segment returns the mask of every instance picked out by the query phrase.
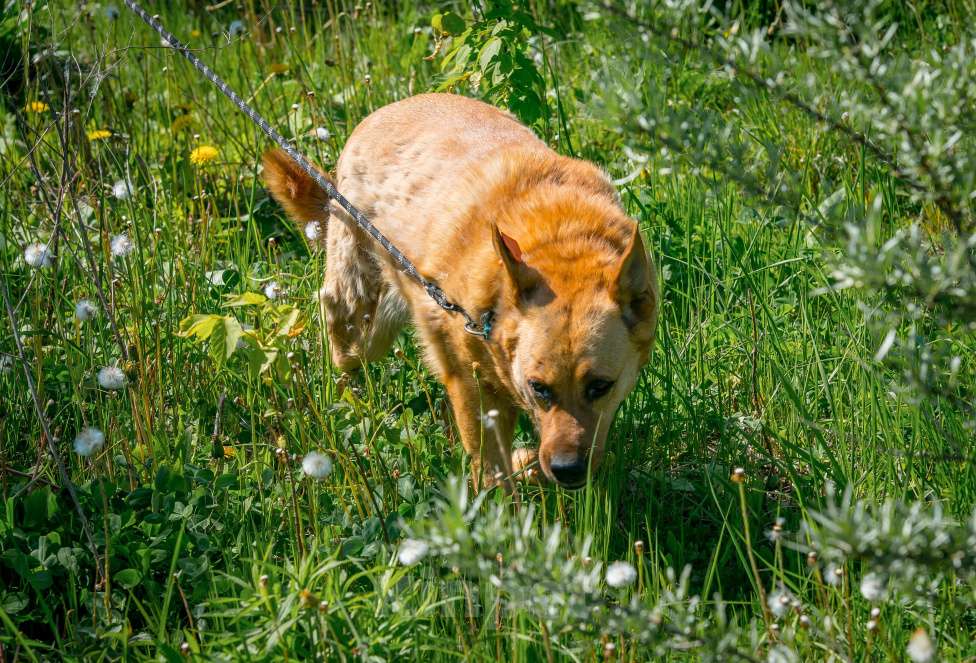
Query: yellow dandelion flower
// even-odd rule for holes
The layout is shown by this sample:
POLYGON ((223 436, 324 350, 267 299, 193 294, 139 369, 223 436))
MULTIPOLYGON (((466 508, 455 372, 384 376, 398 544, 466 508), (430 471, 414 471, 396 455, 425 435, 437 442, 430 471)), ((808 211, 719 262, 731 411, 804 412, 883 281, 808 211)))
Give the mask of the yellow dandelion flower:
POLYGON ((94 141, 103 140, 109 138, 113 135, 111 131, 104 129, 96 129, 87 132, 87 136, 90 141, 94 141))
POLYGON ((269 68, 273 74, 284 74, 288 72, 290 68, 288 64, 284 63, 272 63, 269 68))
POLYGON ((219 153, 218 149, 212 146, 204 145, 193 149, 190 155, 190 161, 192 164, 197 166, 204 165, 212 161, 218 157, 219 153))
POLYGON ((191 38, 198 38, 202 36, 202 35, 201 31, 197 29, 193 29, 190 33, 191 38))
POLYGON ((188 113, 178 116, 172 123, 170 129, 172 133, 178 133, 193 124, 194 120, 193 116, 188 113))
POLYGON ((41 113, 45 112, 49 110, 49 106, 47 103, 40 101, 31 101, 26 105, 24 111, 30 113, 41 113))
POLYGON ((236 449, 232 446, 227 445, 223 445, 222 449, 223 451, 224 458, 229 459, 233 459, 236 455, 236 449))

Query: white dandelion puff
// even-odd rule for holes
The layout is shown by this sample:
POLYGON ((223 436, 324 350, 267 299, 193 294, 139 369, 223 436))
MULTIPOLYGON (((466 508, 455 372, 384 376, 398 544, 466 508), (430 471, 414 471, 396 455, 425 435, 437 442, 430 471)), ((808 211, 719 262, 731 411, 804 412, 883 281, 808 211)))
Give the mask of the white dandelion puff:
POLYGON ((427 543, 421 540, 407 538, 401 543, 398 555, 398 559, 401 564, 405 566, 411 566, 420 562, 428 554, 429 548, 427 543))
POLYGON ((328 141, 331 136, 331 132, 325 127, 318 127, 314 130, 314 134, 316 138, 322 141, 328 141))
POLYGON ((97 451, 104 445, 105 437, 102 431, 97 428, 91 427, 87 427, 80 431, 75 438, 73 446, 76 453, 82 457, 86 457, 90 456, 97 451))
POLYGON ((825 570, 823 577, 824 581, 829 585, 836 586, 840 584, 843 572, 840 568, 833 564, 830 564, 825 570))
POLYGON ((111 254, 115 258, 121 258, 130 254, 135 248, 133 243, 126 233, 122 233, 112 237, 110 245, 111 254))
POLYGON ((77 302, 75 306, 75 317, 82 322, 89 320, 97 314, 98 310, 94 303, 88 299, 82 299, 77 302))
POLYGON ((112 185, 112 193, 113 197, 119 200, 124 200, 129 198, 132 192, 132 187, 128 180, 124 179, 120 179, 112 185))
POLYGON ((482 417, 484 429, 491 430, 496 428, 500 412, 496 409, 489 409, 482 417))
POLYGON ((106 366, 99 370, 97 377, 97 381, 102 388, 109 390, 120 390, 126 385, 127 379, 123 371, 118 366, 106 366))
POLYGON ((266 297, 270 300, 275 300, 281 295, 283 291, 280 285, 275 281, 270 281, 264 288, 264 293, 266 297))
POLYGON ((924 628, 918 628, 912 635, 907 646, 906 651, 909 657, 913 663, 928 663, 934 659, 935 653, 935 648, 929 636, 924 628))
POLYGON ((616 588, 620 588, 625 587, 633 583, 637 578, 637 571, 632 565, 624 561, 617 561, 612 563, 607 567, 606 574, 606 581, 609 586, 616 588))
POLYGON ((302 463, 302 468, 305 475, 318 480, 324 479, 330 475, 332 470, 332 464, 330 459, 325 454, 313 451, 304 456, 302 463))
POLYGON ((865 599, 872 602, 878 601, 884 599, 887 593, 887 588, 885 580, 880 575, 873 573, 868 573, 861 579, 860 590, 865 599))
POLYGON ((49 268, 53 263, 53 258, 52 253, 46 244, 38 243, 31 243, 24 249, 24 261, 31 267, 37 269, 49 268))
POLYGON ((316 221, 308 222, 304 227, 304 233, 307 239, 312 242, 318 240, 321 234, 320 224, 316 221))
POLYGON ((768 606, 770 611, 775 617, 780 618, 787 614, 791 605, 793 597, 789 591, 783 588, 779 589, 771 593, 768 598, 768 606))

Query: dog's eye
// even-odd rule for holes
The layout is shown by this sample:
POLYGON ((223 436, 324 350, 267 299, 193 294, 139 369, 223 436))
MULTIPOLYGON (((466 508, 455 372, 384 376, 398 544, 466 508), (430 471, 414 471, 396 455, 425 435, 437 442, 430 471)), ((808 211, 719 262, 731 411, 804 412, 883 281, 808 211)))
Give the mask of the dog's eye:
POLYGON ((533 380, 529 380, 528 384, 533 393, 536 398, 543 406, 547 408, 551 405, 553 398, 553 394, 551 388, 547 385, 541 382, 533 380))
POLYGON ((596 379, 586 385, 585 393, 587 400, 594 401, 606 395, 614 385, 614 382, 610 381, 596 379))

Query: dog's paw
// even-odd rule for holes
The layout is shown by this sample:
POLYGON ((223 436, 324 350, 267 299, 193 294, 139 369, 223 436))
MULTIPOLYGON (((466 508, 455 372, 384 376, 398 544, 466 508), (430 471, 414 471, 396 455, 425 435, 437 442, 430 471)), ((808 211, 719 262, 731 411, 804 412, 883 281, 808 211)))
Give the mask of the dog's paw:
POLYGON ((536 449, 528 448, 518 448, 513 451, 512 456, 512 465, 513 473, 518 476, 519 480, 529 483, 541 483, 543 480, 543 476, 538 466, 538 453, 536 449))

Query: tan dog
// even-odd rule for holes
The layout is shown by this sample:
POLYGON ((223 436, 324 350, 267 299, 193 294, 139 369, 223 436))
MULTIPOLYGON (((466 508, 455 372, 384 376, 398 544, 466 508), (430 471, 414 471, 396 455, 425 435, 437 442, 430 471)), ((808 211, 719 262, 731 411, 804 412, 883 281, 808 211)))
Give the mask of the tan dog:
POLYGON ((526 453, 512 461, 511 445, 519 407, 531 414, 540 436, 538 459, 544 475, 566 487, 579 488, 603 457, 607 433, 617 407, 633 387, 654 342, 658 299, 655 273, 634 220, 627 217, 607 176, 592 164, 558 155, 510 115, 483 103, 455 95, 425 94, 388 105, 367 117, 350 136, 338 162, 336 187, 447 295, 477 319, 492 310, 495 321, 488 340, 466 333, 461 316, 443 311, 422 288, 398 271, 388 256, 280 150, 264 156, 264 176, 269 189, 291 217, 303 222, 327 222, 327 270, 320 296, 325 308, 333 362, 344 371, 384 356, 409 314, 419 331, 428 364, 446 387, 465 449, 471 455, 476 485, 480 470, 489 485, 532 460, 526 453))

